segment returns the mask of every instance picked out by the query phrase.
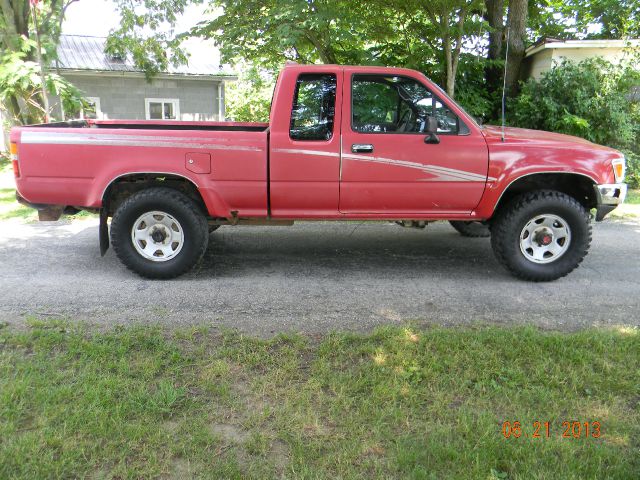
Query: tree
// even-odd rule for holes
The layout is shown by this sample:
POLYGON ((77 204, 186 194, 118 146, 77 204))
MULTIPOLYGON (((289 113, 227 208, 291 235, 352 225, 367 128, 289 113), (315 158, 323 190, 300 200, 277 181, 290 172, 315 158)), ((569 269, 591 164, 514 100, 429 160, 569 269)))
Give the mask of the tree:
POLYGON ((452 96, 455 92, 455 81, 464 39, 480 28, 482 0, 373 0, 369 1, 321 0, 294 0, 287 2, 275 0, 213 0, 213 5, 222 9, 222 14, 212 21, 202 23, 191 33, 215 39, 228 62, 238 58, 273 67, 288 59, 305 63, 392 64, 421 68, 439 58, 443 61, 447 91, 452 96))
POLYGON ((427 31, 432 30, 431 37, 441 49, 446 69, 446 90, 449 96, 454 97, 455 93, 455 82, 464 38, 470 36, 471 32, 477 31, 476 23, 483 18, 479 15, 482 7, 482 0, 419 0, 415 2, 409 2, 408 5, 415 10, 416 14, 423 10, 426 14, 429 22, 423 22, 427 31))
POLYGON ((187 63, 187 53, 179 46, 186 36, 186 32, 174 32, 175 22, 189 4, 200 4, 202 0, 113 0, 120 14, 120 26, 110 33, 107 40, 106 51, 111 54, 123 58, 131 56, 136 66, 145 72, 148 80, 161 71, 166 71, 169 65, 178 66, 187 63))
MULTIPOLYGON (((30 11, 30 0, 0 0, 0 73, 0 107, 6 112, 10 124, 42 122, 45 116, 44 100, 42 94, 42 79, 39 73, 39 66, 36 60, 36 45, 33 39, 36 31, 30 11)), ((68 6, 78 0, 51 0, 37 4, 40 12, 37 32, 42 39, 44 51, 44 62, 49 63, 55 56, 55 48, 59 40, 62 19, 68 6)), ((58 75, 50 73, 45 81, 45 88, 61 97, 66 102, 80 102, 79 92, 58 75)))
POLYGON ((292 60, 304 63, 362 63, 370 60, 366 54, 365 41, 375 41, 370 35, 365 35, 367 14, 360 11, 360 1, 334 0, 293 0, 285 2, 278 0, 212 0, 212 5, 222 9, 222 13, 212 21, 201 23, 192 33, 197 35, 215 39, 225 60, 232 61, 238 58, 258 63, 263 66, 276 66, 287 60, 292 60))
POLYGON ((530 4, 530 18, 528 26, 533 38, 539 38, 544 36, 562 38, 588 38, 611 39, 636 38, 640 35, 640 3, 636 0, 539 0, 530 4))
POLYGON ((512 97, 516 95, 518 91, 518 84, 520 77, 520 69, 525 52, 526 32, 528 9, 528 0, 509 0, 509 4, 507 18, 507 41, 509 52, 506 62, 505 77, 505 83, 508 95, 512 97))
POLYGON ((497 91, 501 86, 503 73, 501 68, 502 62, 503 41, 504 31, 504 22, 505 4, 504 0, 486 0, 485 3, 486 8, 485 17, 489 27, 488 36, 489 43, 487 56, 488 60, 485 71, 487 86, 490 91, 497 91))

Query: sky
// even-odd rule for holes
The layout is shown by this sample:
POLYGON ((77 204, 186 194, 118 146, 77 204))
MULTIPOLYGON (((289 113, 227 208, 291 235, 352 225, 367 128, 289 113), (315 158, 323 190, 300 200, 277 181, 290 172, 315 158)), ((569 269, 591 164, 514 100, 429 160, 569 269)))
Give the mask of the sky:
MULTIPOLYGON (((63 34, 106 37, 111 29, 116 28, 119 24, 119 15, 111 0, 81 0, 70 5, 67 10, 62 30, 63 34)), ((198 39, 190 39, 183 43, 183 47, 189 52, 192 58, 200 63, 208 63, 219 64, 219 53, 212 42, 198 39)), ((204 15, 204 7, 200 5, 190 5, 185 11, 184 15, 179 18, 176 27, 177 32, 185 31, 200 22, 204 15)))

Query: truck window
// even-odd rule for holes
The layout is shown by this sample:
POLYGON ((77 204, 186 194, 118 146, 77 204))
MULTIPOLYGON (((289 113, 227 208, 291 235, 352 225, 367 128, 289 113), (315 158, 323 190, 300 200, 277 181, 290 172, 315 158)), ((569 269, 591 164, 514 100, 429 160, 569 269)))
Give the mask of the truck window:
POLYGON ((290 138, 294 140, 327 140, 331 139, 333 132, 335 109, 336 87, 336 76, 332 74, 303 74, 298 77, 295 90, 291 115, 290 132, 290 138))
POLYGON ((397 76, 391 77, 380 75, 354 75, 352 82, 352 129, 357 132, 366 133, 425 133, 427 124, 427 117, 434 116, 438 121, 438 133, 445 134, 457 134, 460 130, 458 117, 422 84, 411 78, 397 76))

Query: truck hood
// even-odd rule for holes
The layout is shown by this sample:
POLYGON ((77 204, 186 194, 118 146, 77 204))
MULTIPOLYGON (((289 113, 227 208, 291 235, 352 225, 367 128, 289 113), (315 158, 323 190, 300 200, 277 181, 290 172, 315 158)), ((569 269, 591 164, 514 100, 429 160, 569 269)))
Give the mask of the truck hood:
POLYGON ((489 151, 490 162, 489 167, 489 177, 498 178, 513 178, 534 173, 547 172, 578 173, 588 177, 601 184, 614 183, 612 161, 623 157, 622 153, 612 148, 599 145, 578 137, 550 132, 510 127, 504 128, 505 140, 501 142, 502 128, 497 126, 483 126, 482 132, 486 140, 489 151))
MULTIPOLYGON (((594 147, 600 147, 600 146, 582 138, 569 135, 545 131, 511 127, 505 127, 505 141, 521 141, 527 143, 531 142, 540 143, 559 143, 568 144, 566 143, 588 145, 594 147)), ((482 129, 484 136, 488 139, 496 139, 500 140, 502 135, 502 126, 485 125, 482 129)))

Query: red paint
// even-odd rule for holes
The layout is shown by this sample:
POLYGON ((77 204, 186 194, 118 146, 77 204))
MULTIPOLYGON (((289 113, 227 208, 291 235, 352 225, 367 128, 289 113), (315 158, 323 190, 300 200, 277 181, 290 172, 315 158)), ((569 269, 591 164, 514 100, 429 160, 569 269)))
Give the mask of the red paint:
POLYGON ((91 121, 86 128, 22 127, 11 129, 11 141, 18 143, 19 175, 16 181, 19 194, 31 203, 65 205, 96 208, 101 206, 106 188, 118 177, 130 173, 159 173, 180 175, 191 181, 199 188, 211 216, 229 218, 235 210, 240 217, 266 217, 300 219, 408 219, 490 219, 500 197, 510 183, 523 176, 543 172, 562 172, 582 175, 599 184, 614 183, 611 161, 622 156, 619 152, 575 137, 507 127, 504 143, 498 127, 480 127, 436 86, 423 75, 413 70, 376 67, 347 67, 332 65, 290 65, 283 70, 276 85, 269 123, 130 121, 115 120, 91 121), (409 133, 378 134, 354 132, 351 127, 351 76, 357 73, 412 77, 437 95, 468 127, 467 135, 440 135, 440 144, 425 144, 425 134, 409 133), (330 140, 314 141, 292 140, 289 135, 293 94, 298 76, 303 73, 328 73, 336 76, 337 88, 333 135, 330 140), (351 144, 372 144, 373 153, 352 154, 351 144))

